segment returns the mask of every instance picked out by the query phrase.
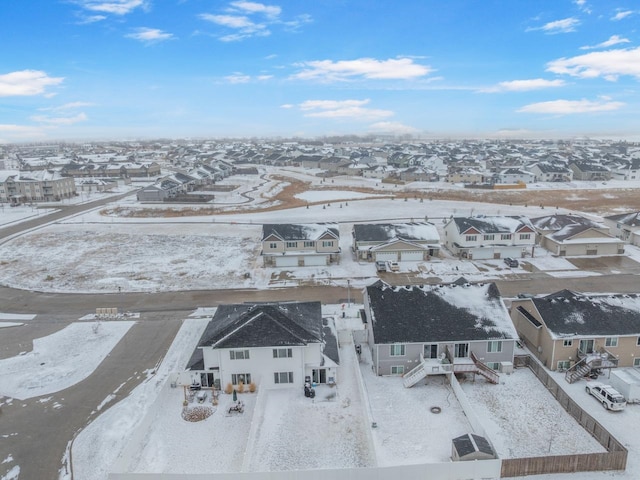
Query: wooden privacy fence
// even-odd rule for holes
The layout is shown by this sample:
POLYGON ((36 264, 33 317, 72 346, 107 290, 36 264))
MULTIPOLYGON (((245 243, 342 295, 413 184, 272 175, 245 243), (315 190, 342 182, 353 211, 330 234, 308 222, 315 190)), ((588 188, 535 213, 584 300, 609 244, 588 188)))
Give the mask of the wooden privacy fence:
POLYGON ((607 430, 585 411, 573 400, 569 396, 548 373, 541 364, 537 362, 529 355, 519 355, 514 358, 514 367, 528 367, 545 386, 563 408, 590 434, 605 448, 608 452, 567 455, 506 459, 502 459, 501 477, 509 477, 555 473, 567 473, 589 471, 624 470, 626 466, 628 451, 607 430))

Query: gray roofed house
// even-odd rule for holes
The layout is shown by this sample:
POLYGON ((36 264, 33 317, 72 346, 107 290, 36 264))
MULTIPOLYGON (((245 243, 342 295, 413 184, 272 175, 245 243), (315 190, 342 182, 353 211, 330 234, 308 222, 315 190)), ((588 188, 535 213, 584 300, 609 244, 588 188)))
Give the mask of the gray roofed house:
POLYGON ((628 212, 630 213, 618 214, 604 217, 604 221, 605 225, 609 226, 612 234, 624 241, 633 245, 640 246, 640 212, 628 212))
POLYGON ((282 386, 290 384, 301 386, 306 376, 311 377, 315 383, 335 383, 339 360, 338 353, 337 332, 332 318, 322 318, 321 302, 281 302, 277 303, 221 305, 204 330, 189 364, 190 369, 200 371, 202 383, 224 388, 229 383, 233 385, 253 383, 268 387, 282 386))
POLYGON ((340 253, 340 234, 336 224, 267 224, 263 225, 262 244, 262 254, 265 267, 325 266, 338 261, 340 253))
POLYGON ((423 261, 438 255, 440 246, 440 238, 436 226, 426 222, 391 224, 387 223, 375 224, 355 224, 353 228, 353 248, 359 259, 371 261, 423 261))
POLYGON ((378 375, 405 375, 410 377, 416 365, 425 367, 424 375, 466 371, 496 375, 488 366, 495 370, 500 370, 502 362, 512 362, 517 334, 495 284, 472 284, 462 281, 450 284, 393 287, 381 281, 368 286, 364 292, 364 308, 370 330, 368 342, 371 349, 374 369, 378 375))
MULTIPOLYGON (((565 289, 550 295, 528 299, 517 299, 512 302, 511 316, 519 334, 533 353, 548 368, 574 371, 578 364, 590 365, 594 368, 613 368, 617 366, 640 366, 640 294, 582 294, 565 289)), ((590 372, 591 368, 585 368, 583 375, 590 372)))

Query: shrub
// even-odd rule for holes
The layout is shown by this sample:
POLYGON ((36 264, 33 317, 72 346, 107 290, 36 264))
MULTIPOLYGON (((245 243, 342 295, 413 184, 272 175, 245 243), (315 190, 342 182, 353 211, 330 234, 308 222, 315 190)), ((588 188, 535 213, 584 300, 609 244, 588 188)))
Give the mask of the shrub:
POLYGON ((253 382, 252 381, 249 385, 249 390, 252 394, 253 393, 255 392, 257 387, 255 383, 253 382))
POLYGON ((232 394, 233 390, 233 386, 232 383, 229 382, 226 386, 224 392, 227 394, 232 394))

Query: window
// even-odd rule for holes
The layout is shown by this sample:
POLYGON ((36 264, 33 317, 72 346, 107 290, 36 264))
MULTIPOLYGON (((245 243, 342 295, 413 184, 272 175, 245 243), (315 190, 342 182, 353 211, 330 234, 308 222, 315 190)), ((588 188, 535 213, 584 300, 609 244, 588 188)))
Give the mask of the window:
POLYGON ((282 384, 293 383, 293 372, 275 372, 274 375, 274 383, 277 384, 282 384))
POLYGON ((488 235, 484 235, 484 241, 493 241, 495 239, 495 235, 494 234, 490 234, 488 235))
POLYGON ((511 240, 512 236, 511 234, 501 234, 501 240, 511 240))
POLYGON ((273 242, 269 243, 269 248, 272 249, 273 249, 277 248, 277 244, 276 242, 273 242))
POLYGON ((322 244, 323 247, 333 247, 334 243, 333 241, 323 241, 322 244))
POLYGON ((315 246, 315 242, 311 241, 304 241, 304 247, 306 248, 310 247, 314 247, 315 246))
POLYGON ((404 356, 405 354, 405 345, 401 344, 390 345, 390 356, 404 356))
POLYGON ((292 348, 279 348, 277 349, 273 349, 273 358, 292 358, 292 348))
POLYGON ((638 358, 634 358, 633 365, 635 367, 640 367, 640 357, 638 358))
POLYGON ((297 242, 286 242, 286 247, 289 248, 297 248, 297 242))
POLYGON ((245 359, 249 359, 249 350, 232 350, 228 353, 230 353, 230 359, 232 360, 245 359))
POLYGON ((566 339, 564 340, 563 341, 563 347, 571 347, 573 345, 573 341, 570 339, 566 339))
POLYGON ((391 366, 391 374, 394 375, 400 375, 404 374, 404 366, 391 366))
POLYGON ((637 340, 637 346, 640 346, 640 337, 638 337, 637 340))
POLYGON ((617 347, 618 345, 618 337, 609 337, 605 338, 605 347, 617 347))
POLYGON ((466 237, 466 241, 469 242, 473 242, 477 241, 477 235, 467 235, 466 237))
POLYGON ((242 373, 238 374, 233 374, 231 375, 232 379, 232 384, 234 385, 238 385, 242 382, 245 386, 246 385, 251 383, 251 375, 248 373, 242 373))
POLYGON ((520 234, 520 240, 529 240, 531 237, 529 233, 525 234, 520 234))
POLYGON ((557 370, 559 371, 563 371, 568 369, 569 367, 570 369, 570 361, 566 360, 562 361, 558 361, 557 364, 557 370))
POLYGON ((502 341, 489 341, 487 345, 487 352, 490 353, 494 353, 501 352, 502 350, 502 341))
POLYGON ((487 362, 486 365, 490 368, 496 371, 498 371, 500 368, 500 362, 487 362))

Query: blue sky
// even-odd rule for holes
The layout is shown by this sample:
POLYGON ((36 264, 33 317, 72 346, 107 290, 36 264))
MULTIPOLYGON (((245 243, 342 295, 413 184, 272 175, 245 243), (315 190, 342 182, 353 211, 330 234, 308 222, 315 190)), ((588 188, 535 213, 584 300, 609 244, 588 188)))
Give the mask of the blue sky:
POLYGON ((176 137, 285 137, 383 133, 430 138, 568 138, 578 136, 640 140, 640 3, 636 0, 287 0, 270 2, 191 0, 3 0, 0 11, 0 142, 176 137))

